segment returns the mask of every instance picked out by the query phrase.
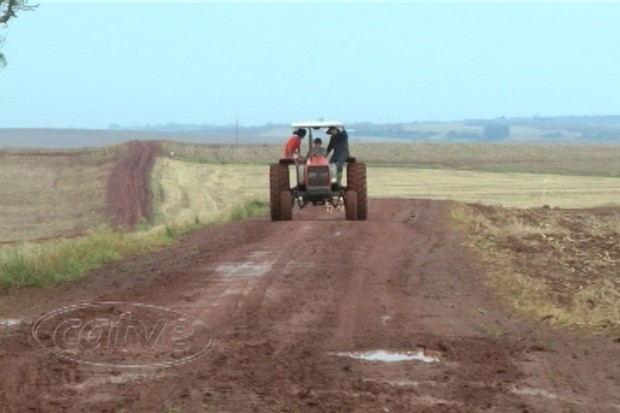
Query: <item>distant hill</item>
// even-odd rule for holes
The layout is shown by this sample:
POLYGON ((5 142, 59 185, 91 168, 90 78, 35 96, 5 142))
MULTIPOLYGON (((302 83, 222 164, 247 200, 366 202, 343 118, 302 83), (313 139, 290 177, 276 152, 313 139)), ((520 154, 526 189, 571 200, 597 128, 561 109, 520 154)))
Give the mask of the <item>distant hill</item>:
MULTIPOLYGON (((620 144, 620 115, 584 116, 472 119, 455 122, 412 122, 379 124, 367 122, 356 122, 347 124, 351 141, 446 142, 484 142, 574 144, 620 144)), ((275 144, 284 142, 292 130, 288 124, 270 124, 248 127, 232 125, 220 125, 165 123, 166 124, 127 126, 112 124, 104 130, 58 129, 0 129, 0 147, 14 147, 65 148, 106 146, 133 140, 167 140, 192 143, 215 144, 275 144)), ((326 137, 321 130, 320 136, 326 137)))
MULTIPOLYGON (((368 122, 349 123, 347 127, 352 139, 365 140, 447 141, 452 142, 468 142, 483 141, 487 142, 504 141, 543 141, 568 143, 572 142, 585 143, 620 142, 620 115, 608 115, 604 116, 575 116, 553 117, 470 119, 457 122, 420 122, 379 124, 368 122)), ((256 140, 267 143, 281 140, 291 131, 288 124, 270 124, 254 127, 243 127, 201 124, 188 124, 168 123, 159 125, 134 126, 125 128, 125 130, 138 130, 160 132, 202 132, 206 134, 242 138, 265 138, 256 140)), ((120 125, 111 125, 109 129, 116 130, 123 129, 120 125)))

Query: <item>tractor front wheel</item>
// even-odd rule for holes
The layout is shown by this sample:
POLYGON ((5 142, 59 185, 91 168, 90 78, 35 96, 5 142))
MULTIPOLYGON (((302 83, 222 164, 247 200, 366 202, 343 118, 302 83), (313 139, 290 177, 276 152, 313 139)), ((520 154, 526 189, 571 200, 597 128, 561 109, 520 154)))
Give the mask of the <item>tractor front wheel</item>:
POLYGON ((293 202, 292 197, 290 191, 283 191, 280 196, 280 200, 281 204, 280 209, 280 220, 287 221, 292 220, 292 216, 293 202))
POLYGON ((270 204, 271 220, 276 221, 282 220, 282 195, 285 191, 289 193, 288 199, 290 200, 289 175, 289 171, 288 166, 279 163, 270 165, 270 204))
POLYGON ((347 165, 347 189, 355 191, 357 194, 357 220, 366 220, 367 218, 368 201, 367 196, 367 185, 366 164, 362 162, 352 162, 347 165))
POLYGON ((345 194, 345 214, 346 220, 358 220, 358 199, 356 191, 351 190, 347 190, 345 194))

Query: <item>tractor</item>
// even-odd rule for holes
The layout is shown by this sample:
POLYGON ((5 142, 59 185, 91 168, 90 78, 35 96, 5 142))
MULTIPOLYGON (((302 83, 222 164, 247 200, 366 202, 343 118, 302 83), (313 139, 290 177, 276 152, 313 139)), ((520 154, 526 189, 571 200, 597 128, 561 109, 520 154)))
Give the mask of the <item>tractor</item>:
MULTIPOLYGON (((353 157, 349 157, 346 161, 346 186, 339 185, 336 176, 336 164, 329 162, 326 156, 318 154, 314 154, 307 159, 301 157, 292 159, 286 158, 280 159, 278 163, 270 165, 270 209, 272 221, 284 221, 292 219, 292 214, 295 203, 302 209, 309 205, 322 205, 332 209, 344 207, 346 220, 367 220, 367 193, 366 166, 364 162, 359 162, 353 157), (294 165, 295 186, 291 187, 290 180, 290 165, 294 165)), ((309 131, 308 141, 310 146, 313 140, 312 132, 333 126, 343 128, 343 123, 336 121, 293 122, 292 127, 297 129, 301 128, 309 131)))

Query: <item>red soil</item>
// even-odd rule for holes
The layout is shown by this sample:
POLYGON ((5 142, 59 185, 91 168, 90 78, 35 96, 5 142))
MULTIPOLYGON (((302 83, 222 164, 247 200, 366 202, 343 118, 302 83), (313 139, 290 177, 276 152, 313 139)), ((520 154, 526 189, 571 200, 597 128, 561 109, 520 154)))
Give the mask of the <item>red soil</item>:
MULTIPOLYGON (((24 324, 0 330, 0 411, 8 412, 376 412, 617 412, 620 407, 620 345, 609 339, 562 332, 513 316, 481 282, 484 267, 463 248, 464 235, 445 225, 450 203, 424 200, 371 200, 368 222, 346 222, 340 214, 326 216, 320 207, 297 212, 291 222, 271 222, 265 217, 246 222, 213 226, 188 235, 179 245, 107 265, 81 280, 48 289, 26 289, 0 293, 0 318, 19 318, 24 324), (57 357, 33 339, 31 328, 39 316, 60 307, 94 300, 150 304, 180 311, 210 326, 215 346, 204 357, 182 365, 166 368, 125 369, 89 366, 57 357), (382 349, 394 351, 422 350, 441 359, 433 364, 414 361, 395 363, 356 360, 333 353, 382 349)), ((78 351, 70 354, 76 358, 129 362, 175 360, 170 351, 137 353, 122 349, 116 352, 78 351)), ((77 315, 91 319, 113 316, 124 309, 110 307, 84 310, 77 315)), ((155 315, 144 311, 141 322, 154 324, 155 315)))
POLYGON ((107 193, 108 209, 112 224, 117 227, 133 227, 142 220, 152 222, 153 215, 152 206, 152 195, 149 184, 150 172, 159 149, 159 142, 151 141, 131 141, 129 145, 129 150, 113 169, 110 175, 107 193))

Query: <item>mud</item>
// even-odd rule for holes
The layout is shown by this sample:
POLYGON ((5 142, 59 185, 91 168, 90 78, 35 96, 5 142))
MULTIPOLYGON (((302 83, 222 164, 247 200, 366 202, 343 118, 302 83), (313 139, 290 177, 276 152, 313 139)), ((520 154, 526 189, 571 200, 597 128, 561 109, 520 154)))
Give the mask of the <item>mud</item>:
POLYGON ((160 149, 160 143, 153 141, 133 141, 128 144, 128 151, 125 155, 114 167, 110 174, 107 192, 108 214, 113 225, 117 227, 133 227, 143 220, 150 223, 153 217, 152 202, 152 195, 149 183, 150 172, 160 149))
MULTIPOLYGON (((348 222, 338 213, 329 216, 319 207, 296 213, 292 222, 269 222, 267 217, 240 223, 213 226, 189 235, 177 246, 105 266, 79 281, 47 289, 23 289, 0 295, 0 319, 21 319, 23 324, 0 330, 0 411, 12 412, 438 412, 616 412, 620 410, 619 344, 601 337, 579 336, 533 323, 512 315, 482 284, 483 267, 463 246, 465 235, 445 226, 450 203, 424 200, 371 200, 368 222, 348 222), (68 305, 103 301, 143 303, 185 313, 208 325, 215 341, 209 353, 194 361, 165 368, 129 369, 86 365, 59 357, 32 338, 31 325, 43 314, 68 305), (380 350, 397 353, 418 352, 438 360, 391 362, 340 357, 333 354, 380 350)), ((169 361, 174 355, 165 352, 142 354, 121 349, 117 352, 97 354, 98 359, 130 362, 143 357, 169 361)), ((83 309, 82 317, 106 317, 99 308, 96 314, 83 309)), ((143 323, 155 321, 145 312, 143 323)), ((76 349, 75 358, 85 355, 76 349)))

